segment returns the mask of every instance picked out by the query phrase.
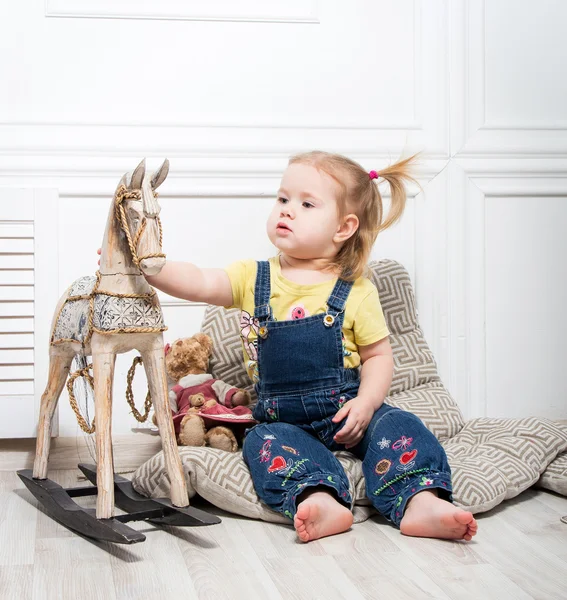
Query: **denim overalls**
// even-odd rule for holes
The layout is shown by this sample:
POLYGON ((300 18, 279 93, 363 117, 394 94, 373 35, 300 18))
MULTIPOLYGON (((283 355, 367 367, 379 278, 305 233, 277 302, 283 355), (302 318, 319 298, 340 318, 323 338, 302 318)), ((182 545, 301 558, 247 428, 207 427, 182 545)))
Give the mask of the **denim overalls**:
MULTIPOLYGON (((332 451, 345 449, 332 438, 344 425, 347 419, 335 424, 331 420, 345 402, 357 396, 359 381, 358 369, 344 369, 342 328, 345 304, 353 283, 338 279, 327 303, 327 312, 296 320, 274 321, 270 305, 270 268, 268 262, 259 262, 255 286, 255 316, 259 320, 258 353, 259 381, 256 385, 258 401, 253 414, 260 423, 248 431, 243 444, 243 457, 250 470, 257 494, 269 507, 294 519, 297 498, 307 487, 324 486, 343 504, 350 508, 353 502, 346 473, 332 451)), ((383 403, 373 417, 361 441, 349 450, 362 459, 367 495, 374 507, 385 517, 399 527, 408 500, 415 494, 425 489, 438 488, 439 497, 452 501, 451 473, 444 451, 436 438, 415 415, 383 403)))

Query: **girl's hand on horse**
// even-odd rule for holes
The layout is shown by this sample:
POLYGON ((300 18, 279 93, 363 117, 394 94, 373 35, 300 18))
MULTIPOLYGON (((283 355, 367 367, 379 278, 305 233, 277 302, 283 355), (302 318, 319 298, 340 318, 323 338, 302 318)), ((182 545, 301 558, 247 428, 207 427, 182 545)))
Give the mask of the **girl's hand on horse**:
POLYGON ((334 441, 345 446, 346 449, 356 446, 361 440, 374 414, 375 410, 372 404, 363 398, 357 396, 351 400, 346 402, 342 408, 336 413, 332 420, 336 424, 347 417, 346 422, 334 437, 334 441))

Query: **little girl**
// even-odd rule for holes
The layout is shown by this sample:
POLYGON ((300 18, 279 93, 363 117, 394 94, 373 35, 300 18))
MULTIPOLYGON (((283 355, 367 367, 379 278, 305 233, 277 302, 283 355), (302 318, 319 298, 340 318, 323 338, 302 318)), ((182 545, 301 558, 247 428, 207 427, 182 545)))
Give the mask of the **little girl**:
POLYGON ((393 376, 393 358, 386 325, 375 286, 363 276, 376 235, 400 219, 407 198, 403 180, 413 180, 408 171, 414 157, 398 162, 379 173, 365 171, 360 165, 344 157, 323 152, 312 152, 292 157, 284 173, 276 202, 267 221, 267 234, 280 253, 268 261, 238 261, 225 269, 201 269, 189 263, 168 262, 158 275, 147 278, 150 284, 173 296, 241 310, 241 330, 246 368, 256 387, 258 401, 253 414, 259 423, 246 433, 242 454, 251 474, 257 494, 269 507, 291 518, 299 538, 305 542, 349 530, 353 520, 348 478, 332 451, 346 448, 362 459, 367 495, 374 507, 406 535, 471 540, 478 530, 473 514, 453 506, 450 468, 443 448, 416 415, 384 403, 393 376), (392 202, 388 217, 383 220, 382 201, 376 181, 380 176, 392 186, 392 202))

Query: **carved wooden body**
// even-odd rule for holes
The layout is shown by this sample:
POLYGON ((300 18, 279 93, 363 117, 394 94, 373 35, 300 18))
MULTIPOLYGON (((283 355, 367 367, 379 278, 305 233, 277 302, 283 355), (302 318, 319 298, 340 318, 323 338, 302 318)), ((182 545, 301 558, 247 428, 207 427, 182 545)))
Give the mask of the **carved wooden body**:
MULTIPOLYGON (((111 518, 114 513, 114 483, 111 433, 112 389, 116 354, 138 350, 142 357, 161 436, 165 459, 171 483, 171 500, 173 505, 183 507, 189 504, 186 485, 178 452, 167 395, 167 383, 164 362, 163 327, 149 323, 142 317, 137 328, 116 318, 109 331, 103 324, 113 320, 102 314, 99 305, 106 305, 105 299, 101 297, 98 302, 84 298, 84 307, 76 306, 75 315, 83 326, 86 318, 91 326, 86 336, 66 339, 57 335, 66 329, 58 322, 62 309, 69 304, 70 287, 61 298, 56 308, 52 326, 48 383, 42 396, 33 477, 39 479, 46 479, 53 415, 61 392, 66 382, 73 357, 79 353, 92 357, 94 376, 97 471, 97 518, 111 518)), ((128 296, 142 296, 141 302, 157 316, 161 311, 157 297, 142 274, 153 275, 159 272, 166 262, 161 252, 161 229, 158 216, 160 210, 154 192, 167 176, 169 165, 167 159, 154 175, 146 174, 144 160, 132 174, 123 175, 115 195, 127 195, 122 204, 123 212, 119 213, 114 200, 110 209, 102 247, 98 291, 108 292, 111 300, 113 295, 126 296, 123 302, 133 302, 128 296), (130 240, 123 227, 128 229, 130 240)))

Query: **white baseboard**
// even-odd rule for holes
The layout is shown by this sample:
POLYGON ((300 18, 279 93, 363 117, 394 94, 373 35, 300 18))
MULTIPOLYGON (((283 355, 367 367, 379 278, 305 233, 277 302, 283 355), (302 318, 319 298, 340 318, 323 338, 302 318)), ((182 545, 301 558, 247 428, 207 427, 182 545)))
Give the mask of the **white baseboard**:
MULTIPOLYGON (((142 433, 134 435, 127 435, 113 436, 114 472, 131 470, 135 469, 161 450, 161 438, 157 436, 142 433)), ((79 463, 93 463, 94 444, 92 450, 88 445, 84 437, 61 437, 52 439, 49 461, 49 469, 58 470, 75 469, 79 463)), ((2 439, 0 443, 0 471, 11 471, 33 467, 36 439, 2 439)))

